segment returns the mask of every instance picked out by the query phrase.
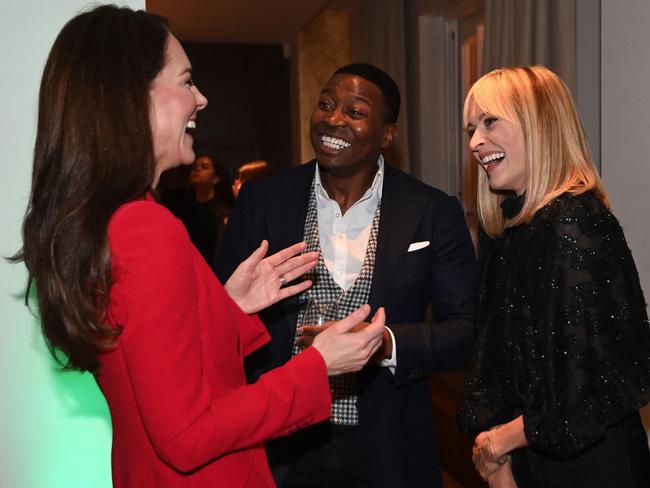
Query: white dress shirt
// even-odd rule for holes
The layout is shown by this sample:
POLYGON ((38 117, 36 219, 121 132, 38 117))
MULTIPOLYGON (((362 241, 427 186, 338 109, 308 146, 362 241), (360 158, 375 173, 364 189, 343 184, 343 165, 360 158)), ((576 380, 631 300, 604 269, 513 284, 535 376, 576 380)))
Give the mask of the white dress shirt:
MULTIPOLYGON (((337 202, 330 198, 322 184, 318 165, 316 165, 315 182, 319 237, 321 250, 324 262, 333 279, 344 291, 352 287, 363 265, 371 229, 377 207, 381 199, 382 193, 384 169, 384 160, 381 154, 377 162, 378 168, 371 185, 361 198, 356 202, 343 214, 337 202)), ((396 345, 393 333, 387 327, 393 343, 391 358, 381 361, 382 366, 390 367, 393 372, 396 365, 396 345)))

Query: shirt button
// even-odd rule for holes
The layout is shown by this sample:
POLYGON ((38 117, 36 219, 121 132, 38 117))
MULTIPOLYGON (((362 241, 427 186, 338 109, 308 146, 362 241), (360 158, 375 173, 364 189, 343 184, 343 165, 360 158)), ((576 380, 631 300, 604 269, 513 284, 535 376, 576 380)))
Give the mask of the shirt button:
POLYGON ((337 212, 335 215, 336 218, 340 218, 341 215, 339 215, 341 214, 337 212))

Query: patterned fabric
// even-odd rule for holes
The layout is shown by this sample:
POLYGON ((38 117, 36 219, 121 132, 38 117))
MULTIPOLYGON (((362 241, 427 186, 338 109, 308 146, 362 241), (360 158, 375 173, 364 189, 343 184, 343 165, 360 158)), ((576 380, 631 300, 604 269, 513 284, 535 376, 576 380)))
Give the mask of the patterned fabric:
MULTIPOLYGON (((635 265, 618 221, 592 192, 574 196, 566 193, 535 213, 530 223, 506 229, 501 237, 491 239, 481 231, 479 242, 479 280, 476 322, 475 356, 468 372, 466 389, 457 415, 462 430, 479 431, 504 423, 523 413, 527 440, 536 450, 558 458, 572 458, 606 436, 606 429, 634 413, 650 400, 650 333, 644 299, 635 265)), ((502 205, 506 217, 511 218, 521 210, 523 199, 513 199, 502 205)))
MULTIPOLYGON (((325 264, 321 253, 318 229, 318 217, 314 184, 313 183, 304 229, 304 239, 308 246, 306 252, 316 251, 319 253, 318 264, 307 276, 313 283, 312 287, 298 298, 301 306, 297 322, 298 326, 318 323, 320 318, 325 321, 342 319, 364 304, 368 303, 375 262, 381 202, 379 202, 374 217, 367 246, 363 265, 352 287, 345 291, 336 284, 325 264)), ((330 423, 341 425, 358 425, 358 413, 356 405, 357 395, 357 374, 352 373, 329 378, 333 401, 330 423)), ((295 356, 301 349, 297 343, 292 351, 295 356)))

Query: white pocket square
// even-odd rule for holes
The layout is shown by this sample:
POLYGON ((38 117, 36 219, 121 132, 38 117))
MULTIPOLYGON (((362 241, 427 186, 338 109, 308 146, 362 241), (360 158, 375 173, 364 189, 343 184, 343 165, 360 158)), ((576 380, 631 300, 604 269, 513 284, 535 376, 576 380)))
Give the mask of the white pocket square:
POLYGON ((419 250, 424 248, 430 245, 430 241, 419 241, 421 242, 417 242, 411 243, 409 247, 407 252, 411 252, 419 250))

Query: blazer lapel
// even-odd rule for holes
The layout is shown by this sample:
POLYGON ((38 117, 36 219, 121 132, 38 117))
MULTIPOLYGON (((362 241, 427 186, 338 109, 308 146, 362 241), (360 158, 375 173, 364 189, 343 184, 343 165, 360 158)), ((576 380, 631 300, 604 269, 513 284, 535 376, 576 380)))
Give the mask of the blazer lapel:
POLYGON ((282 180, 282 184, 273 187, 274 195, 268 199, 268 203, 274 209, 269 214, 272 221, 268 227, 270 239, 273 245, 268 254, 271 254, 303 240, 304 227, 309 201, 309 193, 315 170, 315 160, 293 170, 291 177, 282 180))
MULTIPOLYGON (((266 204, 270 206, 268 214, 270 220, 267 224, 270 245, 269 255, 279 251, 304 239, 304 226, 308 208, 311 186, 315 171, 315 160, 311 162, 291 170, 283 180, 277 182, 272 188, 273 195, 266 199, 266 204)), ((275 312, 276 319, 286 330, 287 337, 293 337, 297 321, 299 306, 299 295, 295 295, 284 300, 278 305, 282 311, 279 321, 275 312)), ((279 346, 283 348, 288 346, 284 343, 279 346)))
MULTIPOLYGON (((403 176, 401 172, 386 164, 382 195, 382 205, 374 270, 369 301, 373 309, 383 305, 387 298, 393 283, 391 277, 395 276, 401 262, 407 254, 408 247, 419 223, 424 207, 417 192, 413 191, 417 183, 403 176)), ((303 239, 303 235, 310 191, 316 165, 315 160, 296 169, 292 175, 272 190, 278 193, 267 200, 274 210, 268 214, 273 221, 269 227, 271 247, 269 254, 276 252, 303 239)), ((295 324, 295 317, 292 312, 290 322, 295 324)), ((289 299, 287 303, 293 303, 294 299, 289 299)))
POLYGON ((369 301, 373 311, 380 306, 384 305, 392 286, 400 264, 406 255, 412 237, 417 229, 424 207, 417 194, 412 187, 416 185, 398 171, 386 164, 382 195, 382 204, 375 263, 369 301))

